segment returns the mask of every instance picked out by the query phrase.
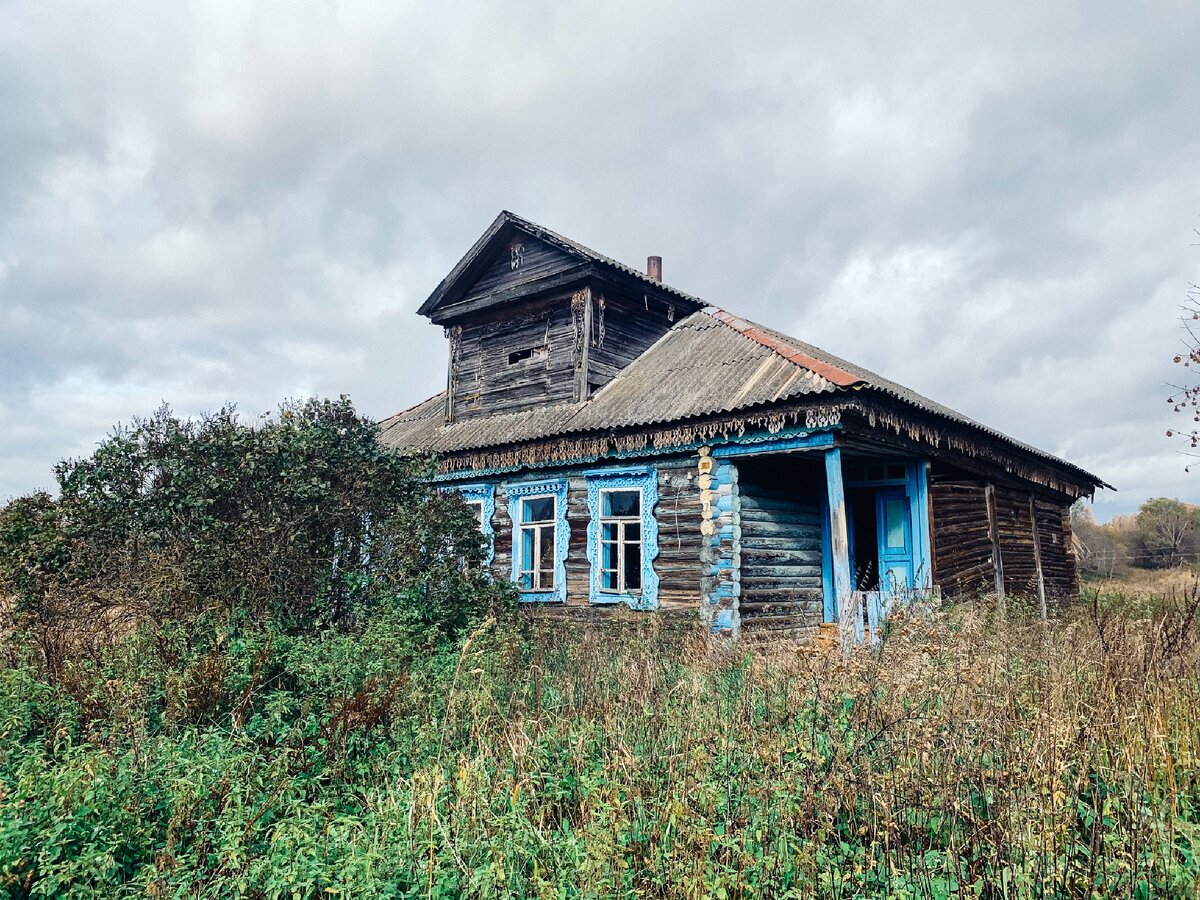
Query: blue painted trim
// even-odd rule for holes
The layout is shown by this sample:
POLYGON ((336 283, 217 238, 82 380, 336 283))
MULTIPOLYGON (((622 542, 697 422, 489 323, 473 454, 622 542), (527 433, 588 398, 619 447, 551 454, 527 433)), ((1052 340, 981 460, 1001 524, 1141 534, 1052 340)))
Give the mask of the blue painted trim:
POLYGON ((714 498, 712 509, 717 515, 710 520, 715 527, 710 539, 711 561, 707 575, 712 587, 704 596, 706 617, 712 633, 737 636, 740 626, 739 600, 740 596, 740 570, 733 562, 740 557, 740 499, 736 492, 737 468, 734 460, 715 460, 711 473, 714 498))
POLYGON ((726 437, 715 437, 711 439, 658 447, 649 446, 635 450, 614 451, 601 455, 592 455, 565 460, 533 464, 519 464, 507 466, 463 470, 436 474, 433 479, 435 483, 515 473, 524 470, 569 469, 603 460, 619 460, 661 456, 693 452, 704 446, 719 448, 723 446, 759 444, 818 434, 833 434, 841 430, 840 424, 813 428, 785 430, 774 433, 764 431, 726 437))
POLYGON ((520 549, 519 505, 522 498, 532 496, 551 495, 555 497, 556 520, 555 529, 555 589, 551 591, 533 592, 519 591, 518 595, 520 602, 550 602, 565 603, 567 596, 565 562, 569 546, 570 531, 567 516, 567 482, 565 478, 525 482, 505 483, 510 521, 512 525, 512 545, 511 578, 514 584, 519 583, 520 549))
POLYGON ((793 437, 748 444, 737 444, 712 448, 712 456, 717 459, 749 455, 827 447, 833 446, 834 436, 832 431, 814 434, 806 433, 793 437))
POLYGON ((633 469, 594 470, 587 473, 587 499, 589 514, 587 537, 587 554, 590 567, 589 590, 589 602, 593 604, 611 604, 624 603, 634 610, 653 610, 658 608, 659 579, 654 569, 654 561, 659 554, 658 523, 654 511, 658 501, 657 473, 652 469, 633 469), (601 490, 635 488, 641 490, 642 588, 638 594, 620 594, 600 591, 601 570, 599 530, 601 509, 600 500, 601 490))
MULTIPOLYGON (((826 451, 824 455, 827 495, 830 512, 830 527, 832 532, 834 511, 840 508, 843 522, 847 527, 847 555, 832 560, 832 579, 835 601, 840 604, 841 598, 848 596, 853 590, 848 550, 850 533, 846 513, 845 493, 842 473, 841 448, 834 447, 826 451)), ((863 628, 861 616, 855 616, 854 635, 856 642, 861 643, 863 639, 863 628)))
POLYGON ((587 477, 600 477, 645 476, 650 474, 653 470, 648 466, 634 466, 636 467, 604 468, 589 469, 576 473, 587 477))
POLYGON ((484 564, 485 568, 490 568, 494 558, 495 546, 495 533, 493 523, 495 512, 495 485, 491 483, 456 484, 452 489, 456 490, 462 495, 464 502, 480 502, 482 506, 482 515, 481 532, 488 540, 488 549, 484 564))
POLYGON ((821 497, 822 549, 822 581, 823 603, 823 622, 836 622, 838 617, 836 596, 833 585, 832 546, 829 515, 830 509, 827 495, 821 497))
POLYGON ((913 578, 915 587, 929 587, 932 583, 932 559, 929 522, 928 465, 924 459, 908 463, 909 479, 910 516, 913 539, 913 578))

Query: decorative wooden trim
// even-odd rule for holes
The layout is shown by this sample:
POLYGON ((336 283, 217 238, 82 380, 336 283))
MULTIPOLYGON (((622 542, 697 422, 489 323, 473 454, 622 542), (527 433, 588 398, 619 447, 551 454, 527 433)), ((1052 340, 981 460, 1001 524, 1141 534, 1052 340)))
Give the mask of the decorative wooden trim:
POLYGON ((495 512, 495 485, 490 483, 455 485, 453 489, 458 491, 465 502, 480 502, 482 506, 482 514, 481 531, 488 540, 489 549, 485 562, 485 567, 490 569, 495 553, 495 533, 493 523, 495 512))
POLYGON ((456 390, 461 353, 462 328, 459 324, 445 329, 445 334, 449 342, 449 357, 447 377, 447 386, 445 406, 445 420, 447 424, 454 423, 454 397, 456 390))
POLYGON ((520 602, 537 603, 565 603, 567 598, 565 563, 569 547, 570 532, 567 510, 568 483, 565 478, 505 484, 512 535, 511 581, 518 584, 520 567, 520 502, 522 498, 541 495, 551 495, 555 497, 555 587, 553 591, 533 592, 519 592, 520 602))
POLYGON ((598 605, 623 603, 635 610, 653 610, 658 608, 659 579, 653 565, 659 554, 658 523, 655 511, 659 499, 656 470, 643 468, 633 470, 621 469, 586 472, 589 519, 587 529, 587 554, 590 568, 589 589, 589 602, 598 605), (601 573, 599 527, 601 515, 600 491, 622 488, 638 489, 641 493, 642 586, 639 594, 619 594, 600 592, 599 585, 601 573))

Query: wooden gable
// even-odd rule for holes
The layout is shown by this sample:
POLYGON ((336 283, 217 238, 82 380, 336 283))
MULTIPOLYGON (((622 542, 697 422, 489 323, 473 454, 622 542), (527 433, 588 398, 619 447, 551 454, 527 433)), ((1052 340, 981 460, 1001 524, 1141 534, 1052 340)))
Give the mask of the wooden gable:
POLYGON ((502 213, 418 310, 445 329, 450 343, 446 403, 446 421, 528 410, 555 403, 582 403, 661 337, 675 321, 700 307, 700 301, 507 212, 502 213))

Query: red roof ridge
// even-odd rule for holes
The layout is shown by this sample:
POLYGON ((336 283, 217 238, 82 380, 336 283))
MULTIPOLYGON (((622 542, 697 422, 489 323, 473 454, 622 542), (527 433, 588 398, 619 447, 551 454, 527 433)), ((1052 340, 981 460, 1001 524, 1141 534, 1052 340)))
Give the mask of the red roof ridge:
POLYGON ((846 387, 863 383, 863 379, 829 363, 823 362, 783 342, 763 329, 720 308, 709 306, 703 311, 753 341, 772 350, 790 361, 811 371, 823 378, 839 386, 846 387))

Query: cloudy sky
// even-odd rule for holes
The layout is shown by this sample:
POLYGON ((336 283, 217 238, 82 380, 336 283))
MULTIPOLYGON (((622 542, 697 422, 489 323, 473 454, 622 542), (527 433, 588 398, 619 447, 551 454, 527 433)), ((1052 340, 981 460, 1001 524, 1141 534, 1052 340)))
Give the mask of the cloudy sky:
POLYGON ((166 402, 195 414, 234 400, 245 413, 265 412, 286 396, 351 394, 362 411, 381 417, 436 393, 444 377, 444 338, 414 310, 501 209, 506 207, 632 265, 662 254, 667 282, 879 371, 975 417, 1089 468, 1122 490, 1097 497, 1097 518, 1131 510, 1152 494, 1200 501, 1200 482, 1163 434, 1173 421, 1165 399, 1179 337, 1177 311, 1200 272, 1200 4, 1172 4, 959 4, 747 4, 618 2, 434 3, 63 2, 0 0, 0 500, 51 484, 54 460, 89 452, 111 427, 166 402))

